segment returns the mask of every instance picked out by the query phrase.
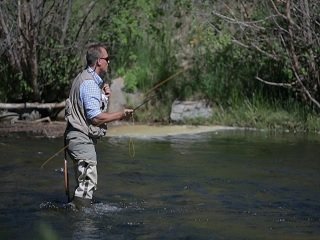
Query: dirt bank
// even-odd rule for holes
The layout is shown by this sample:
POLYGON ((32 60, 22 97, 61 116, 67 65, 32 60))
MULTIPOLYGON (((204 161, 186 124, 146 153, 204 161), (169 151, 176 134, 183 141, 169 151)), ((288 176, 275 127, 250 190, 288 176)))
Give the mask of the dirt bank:
MULTIPOLYGON (((121 124, 117 123, 113 124, 109 124, 107 136, 116 137, 155 137, 175 135, 182 134, 195 134, 205 132, 209 132, 229 129, 233 129, 233 128, 222 126, 197 126, 175 125, 158 125, 136 124, 126 123, 122 122, 121 124)), ((60 122, 57 121, 53 122, 34 122, 20 121, 22 122, 8 123, 0 123, 0 136, 8 136, 12 135, 21 134, 32 136, 43 137, 62 137, 65 129, 66 123, 62 121, 60 122)))
POLYGON ((53 122, 36 122, 21 121, 13 123, 7 122, 1 122, 0 125, 0 136, 4 137, 5 136, 19 135, 20 134, 33 136, 40 137, 58 137, 63 136, 63 134, 65 130, 66 123, 57 121, 53 122))

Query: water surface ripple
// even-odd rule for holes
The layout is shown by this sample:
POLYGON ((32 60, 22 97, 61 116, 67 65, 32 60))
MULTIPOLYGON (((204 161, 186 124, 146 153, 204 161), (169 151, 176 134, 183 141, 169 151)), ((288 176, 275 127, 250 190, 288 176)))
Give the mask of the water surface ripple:
POLYGON ((320 239, 320 159, 319 136, 283 134, 260 132, 235 131, 221 131, 217 132, 151 138, 133 139, 135 155, 132 159, 129 153, 129 138, 106 137, 98 145, 98 189, 96 193, 96 203, 90 208, 74 211, 67 207, 63 186, 63 174, 61 170, 63 163, 63 154, 59 155, 46 165, 45 169, 39 169, 42 163, 62 147, 62 138, 47 139, 24 136, 13 136, 0 139, 1 161, 0 171, 2 176, 0 207, 0 239, 7 239, 218 239, 282 239, 320 239))

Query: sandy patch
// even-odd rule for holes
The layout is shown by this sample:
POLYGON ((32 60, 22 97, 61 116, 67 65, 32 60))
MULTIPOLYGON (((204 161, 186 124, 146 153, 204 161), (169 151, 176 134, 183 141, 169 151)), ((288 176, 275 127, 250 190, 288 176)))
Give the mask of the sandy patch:
MULTIPOLYGON (((186 134, 194 134, 234 129, 236 129, 232 127, 220 126, 202 126, 180 125, 158 125, 136 124, 132 124, 124 122, 120 122, 116 123, 112 123, 108 125, 107 137, 134 137, 138 138, 151 137, 160 137, 177 135, 186 134)), ((64 133, 66 125, 67 124, 63 121, 59 122, 41 122, 37 123, 27 122, 17 122, 13 124, 9 123, 0 123, 0 136, 6 136, 17 133, 23 133, 31 136, 54 137, 62 137, 64 133)))
POLYGON ((120 125, 118 126, 110 126, 107 133, 107 136, 112 137, 159 137, 176 135, 187 134, 195 134, 207 132, 210 132, 226 130, 235 129, 235 128, 223 126, 201 126, 179 125, 156 126, 144 125, 120 125))

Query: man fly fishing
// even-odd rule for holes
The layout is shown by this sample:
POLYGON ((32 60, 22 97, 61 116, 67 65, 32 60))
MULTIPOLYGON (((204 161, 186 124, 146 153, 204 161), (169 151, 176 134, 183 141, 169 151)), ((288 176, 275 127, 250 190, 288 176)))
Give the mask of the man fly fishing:
MULTIPOLYGON (((66 101, 66 116, 67 125, 64 137, 65 139, 65 147, 66 151, 73 161, 75 168, 76 185, 71 204, 78 208, 91 205, 93 194, 97 187, 97 159, 95 147, 98 139, 105 135, 108 123, 113 121, 126 119, 132 115, 133 109, 125 109, 122 111, 110 113, 106 112, 107 102, 111 92, 108 84, 104 83, 103 78, 108 69, 109 63, 109 58, 107 48, 102 44, 95 44, 88 47, 86 58, 87 67, 77 75, 72 84, 68 99, 66 101)), ((69 195, 69 190, 67 185, 66 187, 67 194, 69 195)), ((67 170, 65 165, 65 175, 67 170)), ((71 200, 69 196, 67 200, 71 200)))

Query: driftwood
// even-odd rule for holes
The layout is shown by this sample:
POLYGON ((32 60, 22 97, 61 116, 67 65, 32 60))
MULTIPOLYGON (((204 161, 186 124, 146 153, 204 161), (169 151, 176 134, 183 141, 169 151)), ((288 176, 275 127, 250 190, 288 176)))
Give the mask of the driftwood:
POLYGON ((42 118, 34 120, 16 120, 13 122, 11 123, 18 123, 16 122, 23 123, 27 123, 25 124, 29 123, 33 123, 46 122, 51 123, 51 121, 50 117, 45 117, 43 118, 42 118))
POLYGON ((65 101, 58 103, 0 103, 0 109, 25 109, 29 108, 36 109, 49 109, 60 108, 64 108, 65 106, 65 101))

